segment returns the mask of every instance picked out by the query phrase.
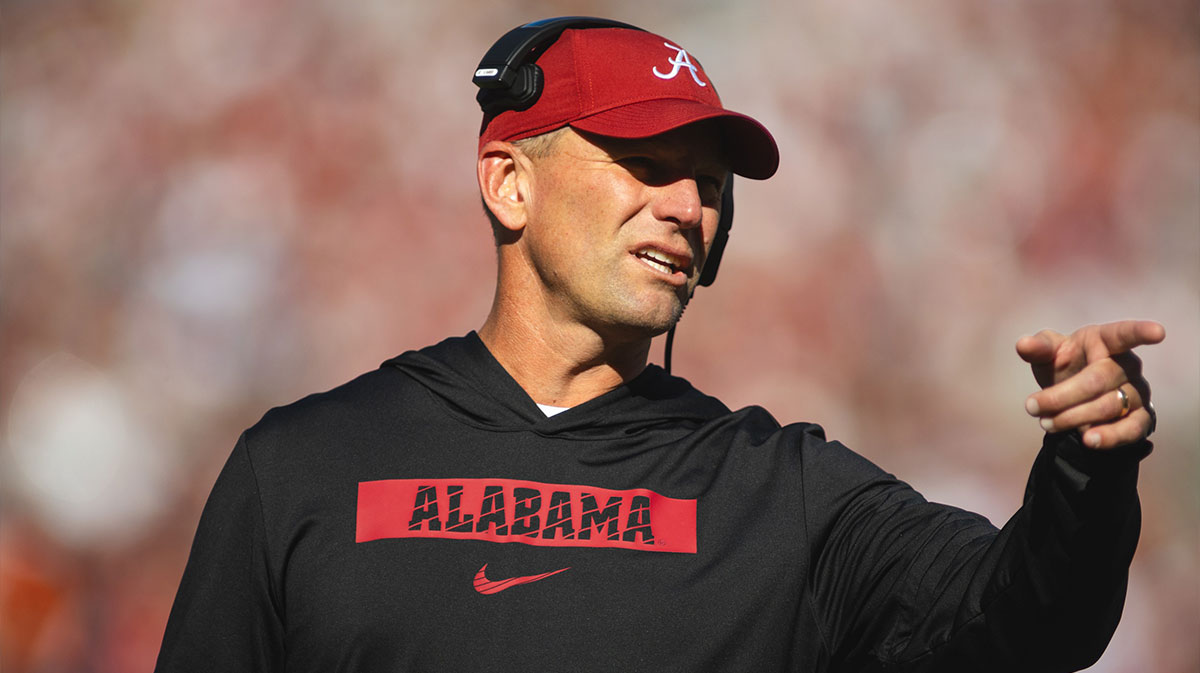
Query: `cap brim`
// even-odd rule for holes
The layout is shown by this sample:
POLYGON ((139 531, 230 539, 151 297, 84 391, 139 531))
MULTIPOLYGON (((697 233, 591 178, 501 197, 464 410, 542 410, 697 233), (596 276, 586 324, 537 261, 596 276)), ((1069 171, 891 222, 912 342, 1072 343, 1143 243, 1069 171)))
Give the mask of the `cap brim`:
POLYGON ((751 117, 695 101, 679 99, 656 99, 625 105, 571 121, 569 125, 584 131, 610 137, 625 138, 643 138, 657 135, 700 121, 715 120, 721 130, 725 150, 733 173, 750 179, 767 179, 777 171, 779 160, 778 148, 770 132, 761 124, 751 117))

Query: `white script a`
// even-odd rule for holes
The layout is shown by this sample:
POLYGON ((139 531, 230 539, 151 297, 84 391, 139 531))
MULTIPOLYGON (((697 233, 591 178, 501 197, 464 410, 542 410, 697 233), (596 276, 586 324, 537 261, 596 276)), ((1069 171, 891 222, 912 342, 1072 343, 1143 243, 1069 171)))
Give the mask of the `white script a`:
POLYGON ((692 78, 698 85, 703 87, 707 84, 701 81, 697 74, 697 67, 691 63, 689 56, 685 50, 669 43, 664 42, 664 45, 676 51, 676 55, 667 61, 674 67, 668 74, 660 73, 656 65, 652 70, 657 77, 664 79, 672 79, 678 75, 681 69, 685 67, 689 69, 692 78))

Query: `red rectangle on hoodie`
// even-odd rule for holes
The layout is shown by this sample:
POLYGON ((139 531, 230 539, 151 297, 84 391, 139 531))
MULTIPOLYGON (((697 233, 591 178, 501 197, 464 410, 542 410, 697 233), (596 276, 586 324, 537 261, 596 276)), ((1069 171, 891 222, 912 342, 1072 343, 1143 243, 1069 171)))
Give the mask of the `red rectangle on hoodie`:
POLYGON ((505 479, 395 479, 360 482, 358 488, 356 542, 398 538, 440 538, 529 544, 539 546, 614 548, 661 552, 696 553, 696 500, 669 498, 647 489, 614 490, 580 485, 555 484, 505 479))

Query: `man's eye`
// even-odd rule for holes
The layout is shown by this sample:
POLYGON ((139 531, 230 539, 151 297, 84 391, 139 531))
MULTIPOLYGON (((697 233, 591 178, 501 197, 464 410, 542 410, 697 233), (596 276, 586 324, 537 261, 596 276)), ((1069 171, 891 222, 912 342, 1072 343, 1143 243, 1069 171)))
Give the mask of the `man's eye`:
POLYGON ((635 175, 641 178, 645 178, 653 176, 658 168, 656 162, 652 158, 641 156, 619 158, 618 163, 635 175))
POLYGON ((711 176, 697 176, 696 180, 701 198, 706 204, 720 201, 723 187, 723 183, 721 179, 711 176))

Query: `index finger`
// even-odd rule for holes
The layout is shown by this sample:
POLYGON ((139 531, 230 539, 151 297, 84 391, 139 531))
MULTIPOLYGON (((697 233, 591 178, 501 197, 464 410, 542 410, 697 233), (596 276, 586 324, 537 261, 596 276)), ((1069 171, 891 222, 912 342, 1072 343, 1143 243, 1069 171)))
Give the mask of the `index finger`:
POLYGON ((1124 320, 1093 326, 1094 333, 1090 335, 1088 349, 1089 361, 1126 352, 1140 346, 1160 343, 1165 337, 1165 329, 1161 324, 1154 321, 1134 320, 1124 320))
POLYGON ((1019 356, 1025 361, 1032 364, 1053 362, 1058 348, 1067 337, 1062 334, 1049 329, 1040 331, 1036 334, 1022 337, 1016 342, 1016 349, 1019 356))

